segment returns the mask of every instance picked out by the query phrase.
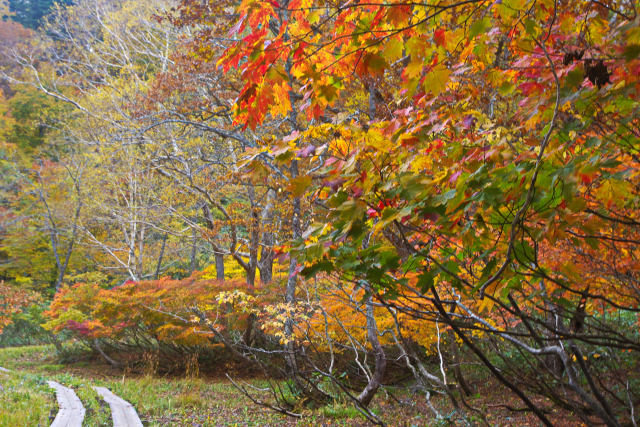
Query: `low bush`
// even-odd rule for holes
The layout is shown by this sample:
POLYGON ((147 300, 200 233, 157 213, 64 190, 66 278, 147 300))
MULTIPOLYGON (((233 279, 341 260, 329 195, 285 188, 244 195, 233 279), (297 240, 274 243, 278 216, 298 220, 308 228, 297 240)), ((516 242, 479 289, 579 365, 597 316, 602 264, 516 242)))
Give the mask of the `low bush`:
POLYGON ((222 353, 242 337, 248 324, 249 315, 255 308, 255 294, 264 289, 250 288, 242 281, 221 282, 202 277, 200 272, 178 281, 167 277, 158 280, 131 282, 110 289, 106 289, 97 284, 81 283, 63 289, 57 294, 45 315, 47 319, 44 328, 55 333, 69 333, 103 355, 111 363, 116 365, 133 362, 155 369, 166 369, 177 364, 193 370, 194 362, 185 355, 199 354, 210 359, 212 353, 222 353), (117 352, 121 360, 117 361, 106 354, 117 352))

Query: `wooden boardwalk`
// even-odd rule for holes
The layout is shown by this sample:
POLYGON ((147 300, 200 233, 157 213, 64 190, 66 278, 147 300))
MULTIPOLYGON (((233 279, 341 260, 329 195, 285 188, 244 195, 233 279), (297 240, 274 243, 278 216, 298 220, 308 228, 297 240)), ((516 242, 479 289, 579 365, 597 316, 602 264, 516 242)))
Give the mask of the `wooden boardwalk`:
POLYGON ((81 427, 85 414, 85 409, 80 400, 72 389, 65 387, 54 381, 48 381, 47 383, 51 388, 55 389, 56 393, 59 411, 50 427, 81 427))
POLYGON ((94 389, 109 405, 112 413, 113 427, 142 427, 143 425, 134 407, 128 402, 117 396, 105 387, 94 387, 94 389))
MULTIPOLYGON (((73 390, 54 381, 47 381, 48 385, 55 390, 59 409, 51 427, 81 427, 85 416, 85 409, 80 400, 73 390)), ((128 402, 114 394, 108 389, 104 387, 93 387, 96 392, 109 404, 112 415, 113 427, 144 427, 134 407, 128 402)), ((10 373, 10 370, 0 367, 0 372, 10 373)))

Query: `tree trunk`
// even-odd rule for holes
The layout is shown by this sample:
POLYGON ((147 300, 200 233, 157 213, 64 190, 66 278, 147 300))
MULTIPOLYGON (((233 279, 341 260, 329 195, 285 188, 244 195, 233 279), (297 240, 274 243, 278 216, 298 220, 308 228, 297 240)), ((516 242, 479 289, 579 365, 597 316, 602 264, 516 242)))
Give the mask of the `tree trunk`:
MULTIPOLYGON (((375 365, 373 374, 364 389, 357 398, 360 403, 364 406, 368 406, 379 388, 382 382, 386 366, 386 358, 382 347, 378 338, 378 331, 374 313, 372 294, 368 296, 366 306, 366 312, 367 336, 370 344, 371 344, 375 359, 375 365)), ((367 285, 367 292, 371 292, 371 286, 367 285)))
POLYGON ((249 249, 249 260, 245 267, 247 278, 247 282, 252 288, 255 284, 255 278, 258 265, 258 256, 260 244, 260 216, 256 206, 254 185, 249 185, 248 190, 248 194, 251 204, 251 219, 249 249))
POLYGON ((159 276, 161 270, 162 262, 165 250, 166 243, 168 236, 166 232, 163 237, 161 249, 158 260, 155 273, 154 276, 154 280, 158 280, 159 276))
POLYGON ((254 287, 255 283, 256 271, 255 267, 254 269, 251 269, 246 272, 246 279, 247 283, 250 287, 254 287))
POLYGON ((192 232, 192 244, 190 260, 190 274, 193 274, 197 267, 197 261, 196 257, 197 253, 197 237, 195 229, 195 227, 192 232))
POLYGON ((65 259, 61 267, 56 283, 56 292, 58 291, 62 284, 67 270, 77 236, 79 222, 83 204, 82 200, 80 198, 80 192, 78 189, 78 196, 79 198, 74 217, 74 220, 71 238, 68 245, 66 252, 65 259))
POLYGON ((258 265, 261 283, 266 284, 270 283, 273 279, 273 263, 275 255, 273 249, 275 238, 274 233, 271 227, 273 227, 273 220, 274 202, 276 195, 275 191, 272 189, 268 189, 266 202, 261 215, 261 226, 263 230, 262 235, 262 248, 258 265))
MULTIPOLYGON (((255 315, 252 313, 250 313, 245 330, 243 334, 243 341, 246 346, 250 345, 252 333, 255 321, 255 315)), ((250 289, 254 287, 255 283, 256 267, 250 264, 248 269, 246 271, 246 279, 248 286, 249 284, 250 289)))
MULTIPOLYGON (((261 262, 259 267, 260 275, 260 280, 262 284, 268 284, 272 282, 273 278, 273 258, 265 260, 261 259, 261 262)), ((264 253, 264 248, 263 251, 264 253)))
MULTIPOLYGON (((42 203, 45 208, 47 220, 50 224, 49 228, 50 240, 53 254, 55 261, 56 272, 54 281, 55 290, 57 293, 60 287, 64 273, 62 266, 58 249, 58 228, 56 224, 52 213, 46 198, 45 197, 43 189, 41 187, 37 190, 42 203)), ((42 178, 38 170, 37 174, 40 181, 40 185, 42 185, 42 178)))
MULTIPOLYGON (((370 378, 368 383, 362 391, 357 397, 358 402, 364 407, 368 406, 381 385, 386 367, 386 356, 378 338, 378 330, 374 312, 373 297, 373 288, 370 282, 365 282, 364 290, 368 295, 366 301, 366 320, 367 338, 372 348, 374 356, 375 364, 373 374, 370 378)), ((369 233, 364 240, 362 244, 363 249, 366 249, 370 244, 371 233, 369 233)))
POLYGON ((220 281, 224 281, 225 279, 225 275, 224 258, 223 254, 216 252, 215 255, 216 275, 216 279, 220 281))
POLYGON ((249 268, 245 270, 245 275, 247 284, 251 287, 254 287, 255 283, 256 269, 254 266, 253 268, 249 267, 249 268))
POLYGON ((471 389, 465 379, 461 369, 461 359, 460 352, 458 347, 458 343, 456 342, 454 333, 449 329, 448 334, 450 342, 450 348, 452 355, 453 359, 453 363, 454 375, 460 387, 466 396, 470 396, 473 394, 471 389))
POLYGON ((247 320, 247 325, 245 331, 243 335, 243 341, 246 346, 250 346, 252 341, 254 325, 255 324, 256 316, 254 313, 250 313, 247 320))
MULTIPOLYGON (((288 277, 286 287, 285 302, 288 304, 294 304, 295 300, 295 294, 297 283, 297 258, 294 256, 290 256, 288 272, 288 277)), ((301 203, 300 198, 295 198, 293 201, 292 235, 294 240, 300 237, 300 225, 301 203)), ((285 325, 285 334, 287 337, 291 335, 293 330, 292 320, 288 320, 285 325)), ((294 161, 295 169, 297 173, 297 163, 294 161)))
POLYGON ((53 343, 58 355, 62 355, 62 354, 64 350, 60 341, 56 335, 52 332, 49 332, 49 333, 51 340, 52 344, 53 343))
POLYGON ((104 352, 100 345, 99 340, 96 339, 93 341, 94 347, 98 352, 110 365, 114 367, 119 368, 122 366, 121 364, 110 357, 104 352))

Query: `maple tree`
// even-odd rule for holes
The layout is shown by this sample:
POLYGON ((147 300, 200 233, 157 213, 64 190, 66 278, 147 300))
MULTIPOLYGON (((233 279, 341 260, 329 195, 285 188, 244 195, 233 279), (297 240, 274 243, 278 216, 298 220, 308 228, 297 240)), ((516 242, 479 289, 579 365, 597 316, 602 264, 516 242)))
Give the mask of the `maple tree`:
MULTIPOLYGON (((156 280, 137 282, 131 281, 111 289, 105 289, 96 284, 79 283, 56 294, 47 315, 48 320, 43 327, 56 332, 64 330, 70 331, 92 348, 97 348, 100 352, 118 350, 138 350, 142 356, 144 351, 155 350, 172 359, 200 346, 216 345, 224 346, 235 354, 239 354, 232 345, 234 328, 242 328, 253 304, 251 296, 243 292, 247 285, 242 282, 227 281, 223 282, 213 280, 204 273, 198 272, 188 278, 181 280, 173 280, 166 277, 156 280)), ((109 362, 118 365, 114 360, 107 356, 109 362)))

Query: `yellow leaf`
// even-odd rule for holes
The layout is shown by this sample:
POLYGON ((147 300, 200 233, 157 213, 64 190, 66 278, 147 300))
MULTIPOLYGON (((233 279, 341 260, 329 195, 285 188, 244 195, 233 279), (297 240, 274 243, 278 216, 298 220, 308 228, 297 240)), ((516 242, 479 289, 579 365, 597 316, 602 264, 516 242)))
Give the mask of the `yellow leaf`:
POLYGON ((445 90, 448 83, 451 72, 446 67, 442 66, 437 66, 425 76, 423 85, 424 85, 425 92, 429 92, 436 96, 445 90))
POLYGON ((385 45, 382 51, 382 56, 390 63, 394 62, 402 57, 404 46, 401 40, 399 40, 396 38, 391 38, 385 45))
POLYGON ((289 86, 286 82, 282 82, 284 83, 273 85, 273 94, 275 101, 271 105, 270 110, 271 114, 275 117, 280 116, 285 116, 288 114, 290 105, 289 96, 289 86))
POLYGON ((628 182, 614 179, 607 179, 597 191, 595 195, 598 200, 605 203, 608 208, 614 203, 618 203, 622 206, 629 193, 631 185, 628 182))
POLYGON ((312 178, 309 176, 303 175, 305 176, 300 176, 291 180, 289 183, 287 190, 291 193, 296 197, 297 197, 303 194, 311 184, 312 178))

